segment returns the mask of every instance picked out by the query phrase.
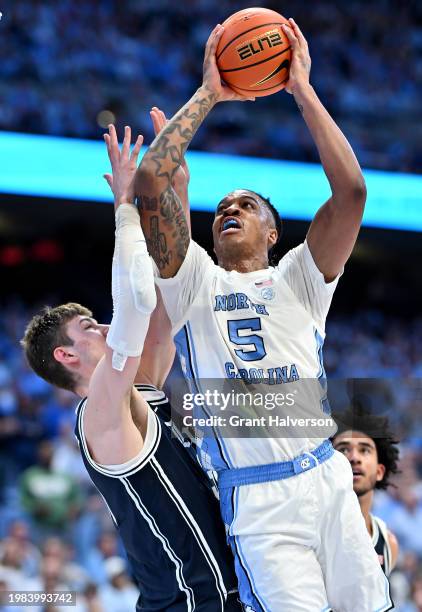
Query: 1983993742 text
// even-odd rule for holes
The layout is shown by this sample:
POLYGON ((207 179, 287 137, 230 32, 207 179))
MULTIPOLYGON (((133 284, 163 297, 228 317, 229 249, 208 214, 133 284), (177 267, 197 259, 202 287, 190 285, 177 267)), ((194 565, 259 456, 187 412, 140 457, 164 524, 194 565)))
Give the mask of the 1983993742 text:
POLYGON ((72 591, 52 591, 48 592, 40 591, 19 591, 5 590, 0 592, 0 605, 17 606, 22 607, 27 606, 51 604, 60 604, 60 606, 76 606, 76 592, 72 591))

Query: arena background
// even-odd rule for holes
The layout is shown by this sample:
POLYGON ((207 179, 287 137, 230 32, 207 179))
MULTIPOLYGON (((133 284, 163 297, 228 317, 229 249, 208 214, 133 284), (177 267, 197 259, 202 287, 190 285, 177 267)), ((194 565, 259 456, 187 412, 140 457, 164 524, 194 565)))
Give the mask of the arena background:
MULTIPOLYGON (((132 610, 136 592, 129 578, 114 579, 123 569, 114 557, 125 557, 101 500, 88 481, 73 438, 74 397, 66 392, 54 391, 26 367, 18 343, 28 319, 38 306, 72 300, 88 305, 101 322, 111 320, 110 269, 113 241, 113 207, 102 199, 79 199, 51 197, 49 189, 28 191, 27 179, 35 164, 47 187, 56 168, 28 153, 30 142, 22 139, 14 159, 15 186, 8 188, 10 154, 5 133, 38 134, 99 141, 110 117, 120 132, 126 123, 151 142, 150 107, 157 104, 171 116, 188 98, 201 81, 202 48, 213 25, 248 4, 231 1, 193 0, 180 3, 157 0, 83 2, 79 0, 2 2, 0 28, 0 263, 1 285, 0 352, 0 588, 42 590, 46 585, 66 587, 83 593, 76 610, 99 611, 132 610), (53 472, 71 475, 71 500, 57 497, 53 507, 34 514, 35 502, 27 497, 25 484, 42 443, 43 455, 52 454, 53 472)), ((422 611, 422 362, 421 274, 422 248, 420 231, 367 226, 362 229, 357 245, 338 288, 329 317, 324 351, 327 374, 332 377, 375 379, 372 410, 388 414, 400 443, 401 474, 394 478, 395 487, 376 495, 375 511, 397 535, 402 552, 391 579, 396 609, 405 612, 422 611)), ((346 134, 364 168, 391 172, 384 179, 412 178, 417 193, 421 194, 422 128, 421 82, 422 13, 416 2, 382 1, 320 2, 311 9, 308 2, 260 3, 296 19, 308 39, 313 62, 311 81, 322 100, 346 134)), ((192 150, 305 162, 318 162, 316 150, 291 97, 283 92, 250 104, 224 104, 213 111, 194 139, 192 150)), ((201 209, 200 199, 191 201, 193 237, 211 253, 211 213, 201 209)), ((309 223, 291 213, 285 224, 285 251, 303 241, 309 223)), ((63 182, 74 185, 78 158, 67 158, 63 182)), ((280 176, 281 186, 290 179, 287 173, 280 176)), ((274 201, 283 216, 283 201, 274 201)), ((103 170, 109 169, 104 149, 103 170)), ((299 194, 304 185, 293 186, 299 194)), ((397 208, 402 204, 398 189, 397 208)))

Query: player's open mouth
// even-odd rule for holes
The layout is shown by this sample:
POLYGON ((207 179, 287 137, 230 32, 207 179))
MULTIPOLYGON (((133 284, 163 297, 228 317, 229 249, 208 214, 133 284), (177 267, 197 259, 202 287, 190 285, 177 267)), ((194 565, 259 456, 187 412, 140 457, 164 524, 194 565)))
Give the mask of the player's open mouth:
POLYGON ((353 479, 354 479, 365 476, 364 475, 364 473, 360 470, 353 470, 353 479))
POLYGON ((241 229, 241 225, 239 220, 237 218, 233 217, 227 217, 229 218, 224 219, 223 224, 222 222, 220 233, 227 233, 241 229))

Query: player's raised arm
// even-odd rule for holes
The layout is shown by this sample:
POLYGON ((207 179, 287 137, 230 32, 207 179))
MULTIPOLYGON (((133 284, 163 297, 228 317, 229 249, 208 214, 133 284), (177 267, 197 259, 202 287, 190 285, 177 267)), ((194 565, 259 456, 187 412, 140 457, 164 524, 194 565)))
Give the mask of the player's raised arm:
MULTIPOLYGON (((175 347, 172 335, 172 327, 159 290, 156 286, 157 298, 157 305, 151 317, 138 371, 135 379, 135 383, 151 384, 161 389, 172 366, 175 354, 175 347)), ((187 163, 184 158, 182 163, 174 175, 172 182, 172 186, 181 201, 186 218, 190 236, 190 214, 188 196, 188 189, 190 174, 187 163)), ((167 119, 163 111, 154 106, 150 113, 156 137, 167 124, 167 119)))
MULTIPOLYGON (((190 179, 190 171, 185 157, 183 157, 180 165, 173 175, 172 186, 180 200, 185 214, 189 232, 190 237, 191 235, 191 231, 190 208, 188 194, 188 190, 190 179)), ((168 123, 165 113, 157 107, 152 107, 150 114, 152 120, 155 136, 157 136, 160 132, 168 123)), ((141 208, 140 213, 142 218, 142 210, 141 208)))
POLYGON ((139 453, 142 440, 139 433, 146 429, 147 406, 140 394, 133 387, 145 341, 151 314, 156 304, 156 299, 152 263, 148 254, 140 223, 138 211, 134 203, 134 180, 138 157, 143 138, 139 136, 131 154, 130 149, 131 132, 129 127, 125 127, 125 135, 121 151, 119 149, 115 128, 111 125, 105 137, 113 174, 106 174, 105 177, 114 194, 116 226, 112 274, 113 318, 107 335, 105 353, 94 370, 89 382, 87 403, 84 420, 84 426, 88 441, 95 440, 94 451, 97 461, 104 462, 104 458, 113 455, 115 462, 124 462, 139 453), (131 412, 144 416, 144 422, 135 424, 131 412))
POLYGON ((183 161, 185 152, 198 128, 216 103, 223 101, 246 99, 222 84, 215 57, 216 49, 224 28, 218 24, 211 34, 207 42, 205 53, 202 84, 189 101, 179 110, 158 135, 148 149, 138 170, 135 190, 138 204, 142 210, 141 221, 150 252, 163 278, 173 277, 179 269, 185 257, 190 240, 187 222, 181 201, 172 184, 175 173, 183 161))
POLYGON ((310 227, 307 237, 307 241, 316 265, 323 274, 327 282, 334 279, 341 271, 352 251, 360 228, 366 197, 365 182, 358 162, 346 138, 322 104, 309 82, 311 61, 306 40, 296 23, 291 18, 289 26, 282 26, 292 46, 292 61, 289 80, 286 90, 293 95, 318 149, 321 161, 332 190, 332 196, 318 211, 310 227))

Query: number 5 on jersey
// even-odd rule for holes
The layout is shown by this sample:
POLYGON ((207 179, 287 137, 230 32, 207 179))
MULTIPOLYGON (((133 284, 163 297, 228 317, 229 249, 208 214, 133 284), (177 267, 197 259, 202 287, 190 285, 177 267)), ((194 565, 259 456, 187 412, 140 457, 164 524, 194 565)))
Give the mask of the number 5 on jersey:
POLYGON ((263 339, 261 336, 255 334, 241 335, 238 332, 261 331, 261 322, 260 318, 248 318, 250 319, 232 320, 227 320, 228 329, 228 333, 230 341, 239 346, 250 345, 254 347, 252 350, 235 349, 236 356, 245 361, 254 361, 263 359, 266 355, 266 352, 263 339))

